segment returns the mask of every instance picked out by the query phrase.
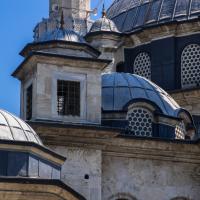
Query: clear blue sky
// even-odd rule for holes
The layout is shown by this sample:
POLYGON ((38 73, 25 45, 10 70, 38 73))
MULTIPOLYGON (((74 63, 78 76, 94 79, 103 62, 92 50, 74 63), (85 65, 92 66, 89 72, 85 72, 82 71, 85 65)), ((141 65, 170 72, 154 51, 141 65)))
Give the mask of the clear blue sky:
MULTIPOLYGON (((19 81, 10 76, 11 74, 20 63, 24 59, 18 54, 27 43, 32 42, 33 38, 33 29, 36 24, 44 17, 48 17, 48 4, 49 0, 1 0, 0 25, 0 108, 5 109, 15 114, 19 115, 20 101, 20 85, 19 81)), ((99 0, 92 0, 92 7, 94 8, 97 4, 99 0)), ((106 8, 111 4, 112 0, 105 0, 106 8)))

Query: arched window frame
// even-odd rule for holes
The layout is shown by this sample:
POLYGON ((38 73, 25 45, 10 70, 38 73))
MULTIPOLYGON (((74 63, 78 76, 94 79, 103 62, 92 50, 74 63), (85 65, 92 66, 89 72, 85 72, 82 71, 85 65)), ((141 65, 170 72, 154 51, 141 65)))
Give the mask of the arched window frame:
POLYGON ((130 194, 124 193, 117 193, 119 194, 113 195, 112 196, 107 199, 109 200, 138 200, 130 194))
POLYGON ((133 134, 134 136, 149 137, 153 137, 153 130, 154 114, 155 108, 151 105, 147 103, 143 102, 144 103, 137 102, 139 103, 134 103, 128 106, 127 116, 126 118, 128 122, 127 132, 132 135, 133 134), (141 115, 149 115, 146 118, 141 115), (133 111, 137 111, 134 113, 133 115, 133 111), (130 118, 132 118, 131 120, 130 122, 130 118), (133 129, 130 129, 130 127, 131 127, 133 129), (137 118, 139 119, 134 119, 137 118), (141 120, 144 119, 146 120, 141 120), (133 127, 130 126, 135 126, 133 127), (140 111, 142 112, 139 112, 140 111))
POLYGON ((151 58, 149 53, 145 51, 141 51, 143 52, 138 53, 135 58, 134 60, 133 67, 133 73, 140 76, 144 77, 150 80, 151 80, 151 58))
POLYGON ((196 87, 200 85, 200 73, 197 71, 200 71, 200 45, 196 43, 193 43, 186 45, 182 51, 181 56, 181 84, 182 88, 185 88, 196 87), (193 50, 196 48, 196 51, 194 51, 190 50, 193 48, 193 50))

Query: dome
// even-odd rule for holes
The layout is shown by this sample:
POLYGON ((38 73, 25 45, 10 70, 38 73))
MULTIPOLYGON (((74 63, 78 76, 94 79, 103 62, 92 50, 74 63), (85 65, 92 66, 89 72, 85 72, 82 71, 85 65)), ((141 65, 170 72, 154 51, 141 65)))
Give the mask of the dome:
POLYGON ((109 74, 102 74, 102 107, 103 111, 124 111, 127 104, 132 101, 137 100, 135 101, 145 100, 152 103, 158 107, 162 114, 173 117, 178 117, 179 111, 182 110, 178 104, 163 90, 159 87, 147 79, 134 74, 122 73, 117 73, 116 72, 109 74))
POLYGON ((110 32, 119 32, 119 31, 116 26, 114 22, 106 17, 105 13, 102 17, 103 18, 101 18, 94 22, 90 30, 90 33, 95 32, 103 31, 110 32))
POLYGON ((107 12, 107 16, 114 21, 118 28, 122 32, 130 32, 136 29, 150 26, 152 25, 161 24, 174 21, 182 21, 189 20, 194 18, 198 18, 200 11, 200 1, 198 0, 189 1, 183 0, 153 0, 155 1, 149 0, 140 1, 138 0, 115 0, 108 10, 107 12))
POLYGON ((73 30, 64 29, 60 28, 57 29, 50 32, 46 32, 35 42, 42 42, 56 40, 61 41, 76 42, 80 43, 84 43, 85 41, 80 35, 73 30))
POLYGON ((17 117, 11 114, 6 111, 0 109, 0 140, 22 141, 29 142, 33 142, 40 145, 43 145, 40 139, 33 129, 26 123, 24 121, 17 117))

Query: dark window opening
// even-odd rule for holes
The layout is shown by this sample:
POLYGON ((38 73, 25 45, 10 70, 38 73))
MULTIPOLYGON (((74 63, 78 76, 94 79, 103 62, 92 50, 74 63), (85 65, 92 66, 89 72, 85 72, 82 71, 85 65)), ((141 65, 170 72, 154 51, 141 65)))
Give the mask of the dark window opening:
POLYGON ((68 81, 58 80, 57 85, 57 109, 58 115, 65 115, 80 116, 80 82, 68 81))
POLYGON ((33 86, 31 85, 27 88, 26 93, 26 119, 29 120, 32 118, 32 98, 33 86))
POLYGON ((124 72, 124 62, 121 62, 117 64, 116 67, 116 72, 124 72))

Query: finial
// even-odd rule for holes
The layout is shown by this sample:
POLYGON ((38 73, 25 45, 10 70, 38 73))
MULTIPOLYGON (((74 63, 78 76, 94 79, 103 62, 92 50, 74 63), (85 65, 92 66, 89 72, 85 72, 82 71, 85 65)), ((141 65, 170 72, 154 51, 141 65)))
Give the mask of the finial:
POLYGON ((103 4, 102 13, 102 18, 106 17, 106 15, 105 4, 103 4))
POLYGON ((60 27, 62 29, 64 29, 64 23, 65 25, 64 16, 63 10, 61 14, 60 27))

